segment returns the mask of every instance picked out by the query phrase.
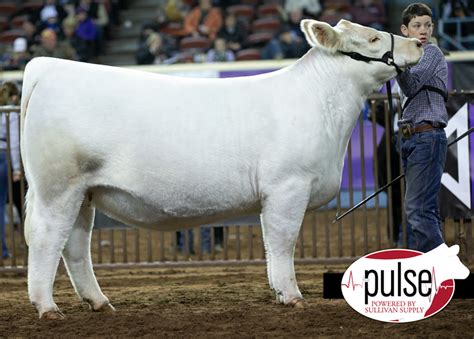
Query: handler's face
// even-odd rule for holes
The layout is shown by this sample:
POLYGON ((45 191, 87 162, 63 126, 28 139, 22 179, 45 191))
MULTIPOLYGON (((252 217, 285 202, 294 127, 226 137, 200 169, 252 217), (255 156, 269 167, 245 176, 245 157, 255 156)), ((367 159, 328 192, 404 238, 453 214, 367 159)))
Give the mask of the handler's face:
POLYGON ((415 38, 419 39, 424 46, 428 42, 429 42, 432 35, 433 31, 434 24, 433 24, 430 16, 425 15, 423 16, 416 16, 409 21, 408 26, 402 25, 401 27, 401 31, 404 36, 411 38, 415 38))

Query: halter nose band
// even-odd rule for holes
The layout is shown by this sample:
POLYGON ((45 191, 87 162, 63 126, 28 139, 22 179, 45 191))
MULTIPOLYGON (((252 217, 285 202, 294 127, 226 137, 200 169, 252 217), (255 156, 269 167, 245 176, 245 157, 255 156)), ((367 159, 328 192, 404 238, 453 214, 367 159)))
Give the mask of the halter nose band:
POLYGON ((390 66, 394 66, 397 72, 397 74, 399 74, 403 72, 399 66, 395 63, 393 55, 394 45, 394 37, 392 33, 390 33, 391 39, 391 50, 386 52, 382 57, 383 58, 376 58, 365 56, 359 53, 355 52, 348 52, 340 51, 341 53, 350 57, 355 60, 367 62, 376 61, 378 62, 382 62, 390 66))

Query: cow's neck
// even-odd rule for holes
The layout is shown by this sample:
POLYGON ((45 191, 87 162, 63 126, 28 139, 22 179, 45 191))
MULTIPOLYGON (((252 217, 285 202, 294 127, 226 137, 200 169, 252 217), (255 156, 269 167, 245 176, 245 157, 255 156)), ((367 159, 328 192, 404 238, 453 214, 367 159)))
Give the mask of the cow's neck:
POLYGON ((314 114, 324 114, 324 120, 327 127, 328 135, 338 146, 339 157, 343 157, 350 137, 361 111, 367 97, 377 85, 372 83, 370 78, 363 76, 364 63, 358 69, 350 68, 354 65, 353 63, 347 64, 347 58, 316 49, 311 49, 295 66, 299 75, 304 77, 305 81, 308 85, 309 95, 314 101, 311 105, 315 110, 314 114))

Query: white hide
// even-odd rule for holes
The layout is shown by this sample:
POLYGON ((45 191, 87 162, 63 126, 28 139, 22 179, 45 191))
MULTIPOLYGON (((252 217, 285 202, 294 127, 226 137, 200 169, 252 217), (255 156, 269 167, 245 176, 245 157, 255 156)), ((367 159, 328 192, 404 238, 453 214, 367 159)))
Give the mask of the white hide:
MULTIPOLYGON (((29 243, 29 294, 40 314, 59 312, 52 298, 52 283, 61 251, 77 293, 96 310, 108 304, 95 279, 90 262, 90 231, 95 207, 126 223, 159 229, 172 229, 177 225, 197 225, 232 216, 261 212, 270 286, 276 291, 278 300, 286 304, 302 298, 296 283, 293 265, 294 244, 306 209, 317 207, 333 198, 339 189, 344 155, 350 135, 366 97, 397 73, 395 69, 382 63, 354 61, 336 50, 359 52, 367 56, 380 57, 391 48, 390 35, 342 20, 335 28, 313 20, 303 20, 302 28, 313 48, 293 65, 273 73, 243 78, 219 79, 192 79, 145 73, 125 69, 38 57, 28 64, 25 72, 22 105, 22 154, 29 185, 26 227, 25 233, 29 243)), ((416 63, 423 53, 418 40, 395 37, 395 60, 402 68, 416 63)))

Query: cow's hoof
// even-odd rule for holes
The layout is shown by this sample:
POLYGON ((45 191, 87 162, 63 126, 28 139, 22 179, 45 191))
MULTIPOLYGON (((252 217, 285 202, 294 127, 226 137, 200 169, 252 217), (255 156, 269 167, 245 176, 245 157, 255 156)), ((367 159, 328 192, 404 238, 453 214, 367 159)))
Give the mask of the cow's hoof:
POLYGON ((300 309, 305 308, 305 303, 304 299, 300 298, 294 298, 287 304, 290 306, 295 307, 293 308, 298 308, 300 309))
POLYGON ((96 312, 113 313, 117 311, 111 303, 107 303, 102 305, 96 309, 93 308, 93 311, 96 312))
POLYGON ((40 317, 40 319, 53 320, 61 320, 65 318, 64 314, 58 310, 56 311, 50 311, 43 313, 40 317))

